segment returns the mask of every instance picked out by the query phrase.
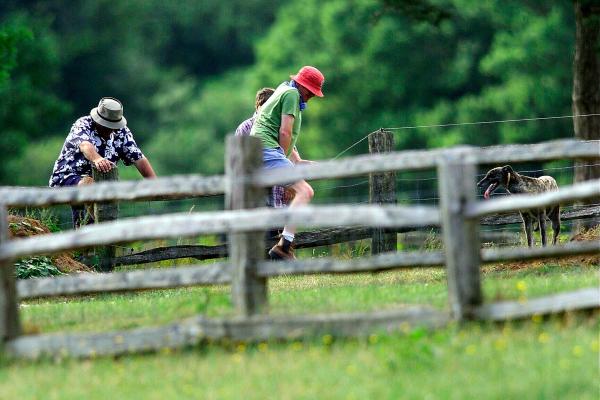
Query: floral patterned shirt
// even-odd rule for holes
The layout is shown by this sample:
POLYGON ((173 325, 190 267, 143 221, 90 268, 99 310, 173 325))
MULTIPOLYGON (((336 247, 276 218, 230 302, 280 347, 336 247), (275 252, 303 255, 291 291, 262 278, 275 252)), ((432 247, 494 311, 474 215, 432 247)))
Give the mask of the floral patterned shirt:
POLYGON ((62 186, 67 178, 74 176, 92 176, 92 163, 86 159, 79 147, 84 140, 94 145, 99 155, 116 164, 119 160, 123 161, 125 165, 130 165, 144 157, 144 156, 134 140, 132 132, 126 127, 115 131, 108 140, 101 138, 98 133, 94 130, 91 116, 85 116, 78 119, 73 125, 65 141, 59 156, 54 165, 53 172, 48 183, 50 187, 62 186))

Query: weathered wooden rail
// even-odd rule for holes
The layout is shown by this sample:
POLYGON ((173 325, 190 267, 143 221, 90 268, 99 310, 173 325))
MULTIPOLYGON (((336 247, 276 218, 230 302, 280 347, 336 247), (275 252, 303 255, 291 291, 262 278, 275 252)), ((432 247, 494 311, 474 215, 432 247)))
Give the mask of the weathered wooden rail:
POLYGON ((477 149, 468 147, 420 152, 403 152, 354 157, 286 170, 262 172, 259 141, 252 137, 229 137, 227 149, 226 175, 222 177, 179 177, 137 182, 110 182, 82 188, 0 190, 0 337, 9 353, 19 357, 50 355, 90 356, 104 354, 120 354, 193 344, 204 338, 246 340, 273 338, 289 338, 318 333, 349 335, 362 334, 377 329, 394 330, 406 323, 431 327, 442 326, 450 320, 519 318, 536 313, 560 312, 571 309, 600 307, 600 290, 595 288, 532 299, 520 307, 512 302, 484 304, 480 282, 480 263, 516 259, 539 258, 578 254, 598 254, 600 243, 583 242, 544 248, 480 249, 479 231, 481 216, 526 208, 536 208, 556 203, 600 197, 600 182, 588 182, 563 188, 558 192, 536 196, 521 196, 481 203, 475 198, 476 165, 560 158, 596 159, 600 157, 599 143, 570 141, 477 149), (165 326, 104 333, 21 335, 18 304, 21 299, 215 284, 230 284, 237 317, 226 319, 210 319, 200 316, 165 326), (266 285, 270 277, 287 274, 350 273, 425 266, 446 266, 450 307, 447 311, 420 306, 371 313, 327 314, 300 316, 269 316, 266 285), (14 282, 13 260, 19 257, 138 240, 177 237, 230 232, 229 260, 221 263, 180 268, 73 276, 14 282), (360 205, 307 207, 278 210, 261 208, 263 188, 300 179, 319 179, 434 167, 439 171, 440 207, 411 207, 392 205, 360 205), (397 229, 432 226, 442 226, 445 251, 441 252, 390 252, 344 261, 328 258, 280 262, 265 261, 265 231, 289 223, 309 227, 354 226, 397 229), (106 222, 72 231, 15 240, 8 240, 7 206, 33 206, 150 198, 157 194, 168 197, 213 195, 223 192, 226 196, 227 211, 218 212, 175 214, 106 222))
MULTIPOLYGON (((180 245, 159 247, 151 249, 117 257, 111 263, 116 266, 151 263, 174 259, 189 258, 204 260, 227 257, 228 255, 227 244, 210 246, 204 245, 180 245)), ((372 238, 374 229, 363 227, 351 227, 349 228, 326 228, 314 231, 300 232, 295 236, 295 248, 310 248, 372 238)), ((589 218, 600 218, 600 206, 588 206, 575 210, 561 211, 561 221, 567 221, 589 218)), ((492 215, 481 218, 480 222, 482 226, 498 226, 523 223, 518 213, 513 213, 502 215, 492 215)), ((385 230, 385 235, 417 231, 419 227, 407 227, 403 228, 389 228, 385 230)), ((271 248, 272 243, 267 243, 265 249, 271 248)), ((436 224, 426 228, 436 227, 436 224)))

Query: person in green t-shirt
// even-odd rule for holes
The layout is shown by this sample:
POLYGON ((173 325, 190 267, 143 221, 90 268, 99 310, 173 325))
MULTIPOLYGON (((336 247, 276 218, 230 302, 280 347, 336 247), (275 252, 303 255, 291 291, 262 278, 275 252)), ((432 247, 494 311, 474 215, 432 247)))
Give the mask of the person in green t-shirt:
MULTIPOLYGON (((263 159, 264 167, 268 169, 290 167, 297 164, 312 163, 312 161, 303 160, 295 147, 301 127, 302 112, 306 107, 306 103, 314 96, 323 97, 322 88, 324 81, 324 76, 317 68, 310 66, 303 66, 296 75, 290 76, 291 81, 282 83, 273 94, 263 105, 252 127, 251 134, 260 138, 263 146, 263 159)), ((280 241, 269 250, 270 259, 295 259, 292 247, 296 230, 295 226, 285 225, 280 241)), ((314 191, 306 181, 302 180, 288 186, 296 194, 290 204, 290 208, 307 204, 313 199, 314 191)))

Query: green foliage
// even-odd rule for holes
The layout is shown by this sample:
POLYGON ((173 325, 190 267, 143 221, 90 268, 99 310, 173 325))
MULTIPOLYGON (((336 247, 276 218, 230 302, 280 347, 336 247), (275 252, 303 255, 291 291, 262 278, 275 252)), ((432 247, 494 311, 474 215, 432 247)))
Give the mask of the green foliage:
POLYGON ((37 139, 48 135, 48 129, 53 129, 61 124, 68 110, 68 105, 62 103, 55 92, 58 79, 59 65, 58 44, 56 38, 50 30, 48 20, 30 17, 26 14, 13 14, 4 19, 7 26, 17 26, 27 31, 28 35, 21 35, 21 39, 14 42, 14 49, 12 57, 13 68, 10 79, 0 86, 0 97, 4 99, 0 104, 0 151, 3 155, 4 162, 0 170, 0 181, 17 185, 28 174, 29 170, 17 171, 9 171, 6 167, 8 163, 18 160, 28 146, 37 139))
MULTIPOLYGON (((58 0, 6 1, 0 7, 3 26, 15 26, 34 37, 23 35, 0 36, 0 54, 8 54, 2 70, 11 69, 11 77, 0 89, 0 96, 11 101, 0 103, 0 150, 7 158, 0 168, 0 183, 46 185, 50 167, 73 120, 89 112, 101 96, 112 95, 124 101, 126 116, 139 144, 160 175, 191 173, 220 173, 223 169, 224 137, 253 112, 253 98, 257 88, 277 85, 305 64, 318 66, 326 75, 325 98, 310 100, 298 146, 304 158, 330 159, 377 128, 411 125, 427 125, 569 114, 571 109, 572 61, 574 34, 573 10, 569 2, 540 3, 514 0, 475 2, 467 0, 286 0, 180 1, 136 0, 116 3, 105 0, 64 2, 58 0)), ((537 141, 572 136, 572 120, 545 121, 394 131, 398 150, 463 144, 483 145, 537 141)), ((346 154, 366 153, 365 141, 346 154)), ((136 176, 135 170, 124 177, 136 176)))
POLYGON ((0 89, 9 80, 10 72, 15 66, 17 57, 17 48, 22 42, 32 40, 32 32, 24 26, 18 21, 11 21, 0 24, 0 89))
POLYGON ((38 257, 25 258, 18 261, 14 264, 15 268, 15 274, 18 279, 24 279, 48 277, 62 274, 53 263, 49 257, 42 256, 38 257))
POLYGON ((52 209, 48 208, 35 208, 31 209, 26 209, 25 213, 25 217, 33 219, 40 221, 42 225, 46 226, 51 232, 58 232, 61 230, 59 226, 59 220, 57 216, 52 209))
POLYGON ((22 155, 18 158, 6 160, 5 170, 8 177, 18 177, 18 180, 7 178, 7 180, 11 181, 15 184, 26 186, 47 185, 55 161, 63 145, 64 138, 58 137, 54 137, 47 139, 41 139, 37 142, 33 142, 24 147, 22 155))

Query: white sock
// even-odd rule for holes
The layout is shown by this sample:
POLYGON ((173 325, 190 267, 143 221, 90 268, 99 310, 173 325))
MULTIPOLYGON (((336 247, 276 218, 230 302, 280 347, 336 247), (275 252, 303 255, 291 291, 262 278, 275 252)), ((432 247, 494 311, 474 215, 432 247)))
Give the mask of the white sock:
POLYGON ((293 242, 296 234, 292 233, 289 232, 285 230, 282 233, 282 237, 286 240, 290 242, 293 242))

